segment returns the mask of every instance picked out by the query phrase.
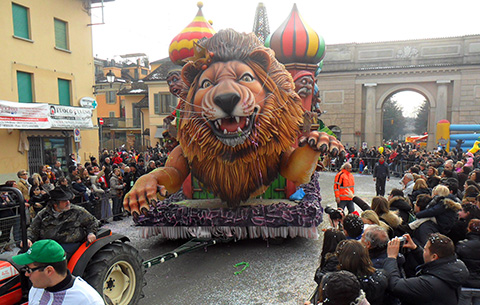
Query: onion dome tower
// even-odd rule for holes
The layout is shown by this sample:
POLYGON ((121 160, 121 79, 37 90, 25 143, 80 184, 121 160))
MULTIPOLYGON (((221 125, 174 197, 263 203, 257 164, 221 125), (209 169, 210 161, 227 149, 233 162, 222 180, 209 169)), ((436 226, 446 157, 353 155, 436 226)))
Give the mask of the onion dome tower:
MULTIPOLYGON (((295 3, 289 16, 277 30, 266 39, 265 46, 269 47, 275 51, 275 55, 278 60, 283 63, 292 76, 294 81, 304 77, 310 77, 315 82, 315 73, 319 68, 319 64, 325 56, 325 43, 322 37, 315 32, 310 26, 308 26, 299 13, 295 3)), ((313 90, 308 96, 302 98, 303 110, 310 111, 312 107, 313 90)))
POLYGON ((216 32, 210 24, 204 17, 201 9, 203 6, 203 2, 198 2, 197 5, 199 9, 195 17, 191 23, 181 31, 178 35, 174 37, 169 47, 169 56, 172 62, 178 65, 183 65, 185 59, 194 55, 194 43, 203 38, 209 38, 213 36, 216 32))
POLYGON ((322 37, 316 33, 313 29, 304 22, 298 11, 296 4, 294 4, 293 8, 288 18, 283 23, 267 40, 265 45, 275 51, 277 59, 284 64, 293 63, 318 64, 323 58, 325 54, 325 43, 322 37))
POLYGON ((257 6, 256 10, 254 23, 252 32, 255 34, 262 43, 262 45, 270 34, 270 32, 267 14, 265 5, 261 2, 257 6))

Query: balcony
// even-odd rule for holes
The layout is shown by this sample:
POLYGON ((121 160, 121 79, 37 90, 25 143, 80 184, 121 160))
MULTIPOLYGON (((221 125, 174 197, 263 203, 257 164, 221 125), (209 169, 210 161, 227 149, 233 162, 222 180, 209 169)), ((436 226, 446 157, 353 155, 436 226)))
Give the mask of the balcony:
POLYGON ((140 118, 136 119, 132 118, 116 118, 106 117, 102 119, 104 120, 103 128, 141 128, 141 125, 140 118))

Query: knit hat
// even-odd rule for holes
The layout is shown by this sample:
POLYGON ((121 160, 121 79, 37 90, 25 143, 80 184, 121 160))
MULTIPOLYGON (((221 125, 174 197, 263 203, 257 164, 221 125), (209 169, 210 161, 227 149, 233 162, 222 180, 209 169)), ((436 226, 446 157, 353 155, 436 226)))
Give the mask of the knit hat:
POLYGON ((60 262, 66 259, 65 250, 56 241, 48 239, 40 240, 34 243, 26 253, 20 254, 12 257, 12 259, 16 264, 21 265, 25 265, 33 263, 51 263, 60 262))

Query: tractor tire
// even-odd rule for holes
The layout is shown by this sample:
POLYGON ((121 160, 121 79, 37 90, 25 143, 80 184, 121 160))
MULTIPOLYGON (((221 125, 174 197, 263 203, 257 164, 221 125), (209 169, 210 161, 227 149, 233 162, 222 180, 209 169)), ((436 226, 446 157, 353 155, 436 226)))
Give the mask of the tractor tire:
POLYGON ((145 269, 142 263, 143 262, 137 250, 128 244, 117 241, 105 246, 96 253, 88 264, 82 277, 95 289, 100 293, 106 304, 123 305, 132 305, 137 304, 140 299, 144 297, 142 290, 146 283, 144 277, 145 273, 145 269))

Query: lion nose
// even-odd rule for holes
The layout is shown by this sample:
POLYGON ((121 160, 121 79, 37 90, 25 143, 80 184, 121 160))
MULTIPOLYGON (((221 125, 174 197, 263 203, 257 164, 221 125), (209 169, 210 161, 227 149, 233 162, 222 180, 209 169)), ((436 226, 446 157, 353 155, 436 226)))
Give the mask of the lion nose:
POLYGON ((216 96, 214 99, 214 103, 219 107, 228 115, 232 115, 233 111, 234 111, 235 107, 240 100, 240 95, 236 93, 227 93, 216 96))

